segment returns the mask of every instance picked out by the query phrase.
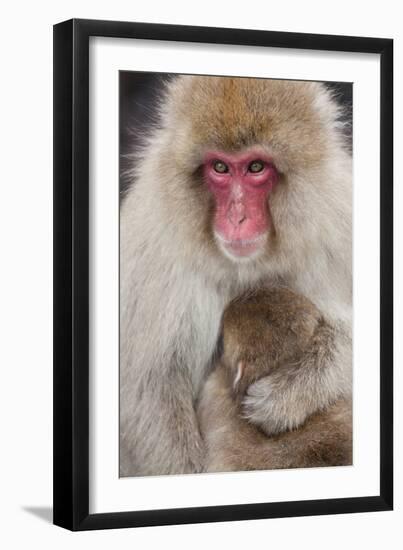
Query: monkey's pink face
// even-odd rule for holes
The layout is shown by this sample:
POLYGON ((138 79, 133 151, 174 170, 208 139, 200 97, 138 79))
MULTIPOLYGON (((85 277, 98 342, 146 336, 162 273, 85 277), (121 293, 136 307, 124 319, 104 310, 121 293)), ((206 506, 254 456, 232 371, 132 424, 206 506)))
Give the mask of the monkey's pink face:
POLYGON ((255 256, 259 251, 263 249, 272 226, 268 197, 278 181, 278 173, 270 158, 258 150, 250 150, 240 153, 226 153, 219 151, 209 151, 205 156, 203 165, 204 179, 214 198, 215 204, 215 210, 213 223, 215 236, 220 246, 232 257, 241 259, 255 256))

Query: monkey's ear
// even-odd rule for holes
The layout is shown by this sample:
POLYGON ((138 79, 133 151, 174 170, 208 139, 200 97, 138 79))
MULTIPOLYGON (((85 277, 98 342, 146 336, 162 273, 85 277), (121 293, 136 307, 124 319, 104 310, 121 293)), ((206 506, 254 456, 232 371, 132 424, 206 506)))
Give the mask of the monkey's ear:
POLYGON ((243 375, 245 365, 243 361, 239 361, 237 365, 237 372, 234 381, 233 385, 233 389, 236 390, 239 383, 243 375))

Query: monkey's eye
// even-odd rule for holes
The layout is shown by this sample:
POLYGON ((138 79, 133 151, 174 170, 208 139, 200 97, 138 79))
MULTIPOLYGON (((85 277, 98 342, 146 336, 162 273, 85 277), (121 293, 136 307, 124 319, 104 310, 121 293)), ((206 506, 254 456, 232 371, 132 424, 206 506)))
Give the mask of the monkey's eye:
POLYGON ((218 173, 226 173, 229 171, 228 167, 224 162, 220 161, 215 161, 213 166, 215 171, 218 173))
POLYGON ((253 173, 257 173, 261 172, 264 168, 264 165, 262 161, 258 160, 251 162, 248 168, 249 171, 253 173))

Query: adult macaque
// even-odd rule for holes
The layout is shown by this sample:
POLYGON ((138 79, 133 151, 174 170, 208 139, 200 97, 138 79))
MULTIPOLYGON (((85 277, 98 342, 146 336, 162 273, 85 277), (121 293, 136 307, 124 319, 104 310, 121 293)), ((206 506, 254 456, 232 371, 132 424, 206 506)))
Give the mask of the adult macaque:
POLYGON ((170 82, 160 108, 160 119, 136 161, 133 176, 134 183, 126 195, 121 211, 121 393, 120 397, 121 441, 121 472, 122 476, 195 472, 203 471, 205 452, 195 412, 195 402, 213 362, 223 312, 228 302, 246 291, 268 285, 283 285, 306 297, 318 308, 323 319, 315 345, 284 370, 280 369, 249 386, 243 405, 250 420, 271 434, 300 426, 309 416, 351 393, 351 160, 340 130, 338 106, 324 86, 318 83, 239 78, 181 76, 170 82))
MULTIPOLYGON (((341 399, 324 410, 309 417, 302 427, 270 437, 264 434, 265 425, 258 427, 243 417, 243 400, 249 386, 264 377, 276 373, 287 377, 287 370, 304 354, 308 356, 317 345, 316 339, 323 333, 323 319, 318 310, 309 300, 286 289, 258 290, 238 298, 227 307, 223 319, 223 354, 215 370, 209 377, 202 391, 197 411, 202 435, 206 445, 205 472, 348 465, 352 463, 352 422, 351 399, 341 399)), ((298 405, 298 395, 294 401, 284 403, 284 413, 298 405)))

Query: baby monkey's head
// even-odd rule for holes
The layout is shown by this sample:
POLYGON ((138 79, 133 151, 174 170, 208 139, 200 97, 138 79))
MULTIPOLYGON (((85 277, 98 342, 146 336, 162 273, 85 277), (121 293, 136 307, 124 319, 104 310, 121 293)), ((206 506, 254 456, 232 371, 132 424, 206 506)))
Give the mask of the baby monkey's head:
POLYGON ((242 396, 250 385, 258 379, 268 375, 283 364, 289 364, 298 359, 309 343, 321 318, 319 311, 308 299, 285 288, 259 290, 243 295, 230 303, 223 315, 223 349, 222 362, 230 376, 235 394, 242 396))

